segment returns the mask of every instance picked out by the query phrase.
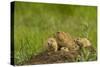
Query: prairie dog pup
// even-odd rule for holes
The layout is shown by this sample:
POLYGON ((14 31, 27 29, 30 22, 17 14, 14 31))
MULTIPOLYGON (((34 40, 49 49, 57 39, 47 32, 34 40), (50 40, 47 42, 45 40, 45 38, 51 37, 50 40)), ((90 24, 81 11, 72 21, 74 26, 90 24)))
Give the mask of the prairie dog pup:
POLYGON ((57 32, 55 35, 55 37, 59 47, 66 47, 70 50, 75 50, 79 49, 79 46, 75 43, 73 38, 72 38, 70 34, 63 32, 57 32))
POLYGON ((58 46, 56 40, 53 38, 48 38, 46 46, 48 51, 55 51, 56 52, 58 50, 58 46))
POLYGON ((66 47, 61 47, 61 49, 59 50, 66 52, 68 52, 70 50, 66 47))
POLYGON ((76 40, 76 41, 78 45, 83 47, 87 47, 91 46, 91 42, 86 38, 79 38, 77 39, 76 40))

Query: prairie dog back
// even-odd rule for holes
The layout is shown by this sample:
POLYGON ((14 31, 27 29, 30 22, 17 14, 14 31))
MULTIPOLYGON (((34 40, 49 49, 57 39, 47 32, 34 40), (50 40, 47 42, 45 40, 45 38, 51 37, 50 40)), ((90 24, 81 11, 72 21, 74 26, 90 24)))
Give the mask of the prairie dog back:
POLYGON ((63 32, 57 32, 55 35, 56 40, 58 44, 58 46, 62 47, 66 47, 70 50, 74 50, 78 49, 78 45, 75 44, 74 40, 71 36, 70 34, 63 32))

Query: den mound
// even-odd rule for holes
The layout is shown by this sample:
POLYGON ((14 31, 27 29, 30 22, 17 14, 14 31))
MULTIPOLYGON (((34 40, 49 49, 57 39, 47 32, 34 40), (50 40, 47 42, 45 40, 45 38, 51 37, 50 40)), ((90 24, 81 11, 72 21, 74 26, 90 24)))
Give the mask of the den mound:
POLYGON ((41 54, 36 55, 31 57, 30 60, 25 63, 26 64, 30 64, 28 65, 33 64, 44 64, 59 63, 72 62, 76 62, 83 61, 85 60, 83 59, 90 61, 88 60, 90 55, 94 54, 96 52, 95 47, 94 49, 89 39, 87 38, 83 38, 77 37, 79 38, 73 38, 69 33, 61 32, 57 32, 52 36, 54 37, 49 37, 46 42, 45 47, 45 51, 40 53, 41 54))

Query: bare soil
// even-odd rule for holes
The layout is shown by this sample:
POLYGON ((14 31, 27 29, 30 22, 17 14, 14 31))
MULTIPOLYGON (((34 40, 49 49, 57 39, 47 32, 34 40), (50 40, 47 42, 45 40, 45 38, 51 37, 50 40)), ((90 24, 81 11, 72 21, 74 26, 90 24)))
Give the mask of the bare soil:
POLYGON ((29 65, 40 64, 48 64, 59 63, 70 62, 74 62, 79 55, 79 52, 77 51, 64 52, 64 51, 50 52, 44 51, 46 52, 43 52, 38 55, 34 56, 26 63, 24 63, 29 65))

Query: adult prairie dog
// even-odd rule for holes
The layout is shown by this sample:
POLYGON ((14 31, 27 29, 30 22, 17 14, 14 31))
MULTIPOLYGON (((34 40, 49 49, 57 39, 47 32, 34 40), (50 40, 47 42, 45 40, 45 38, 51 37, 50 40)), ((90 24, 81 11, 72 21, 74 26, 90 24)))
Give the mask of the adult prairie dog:
POLYGON ((77 38, 76 41, 77 44, 82 47, 87 47, 91 46, 91 42, 86 38, 77 38))
POLYGON ((72 38, 70 34, 63 32, 58 32, 55 34, 55 38, 57 42, 59 47, 66 47, 70 50, 78 50, 79 46, 75 43, 73 38, 72 38))
POLYGON ((55 53, 58 49, 58 46, 56 41, 55 38, 48 38, 46 46, 48 51, 55 51, 55 53))

